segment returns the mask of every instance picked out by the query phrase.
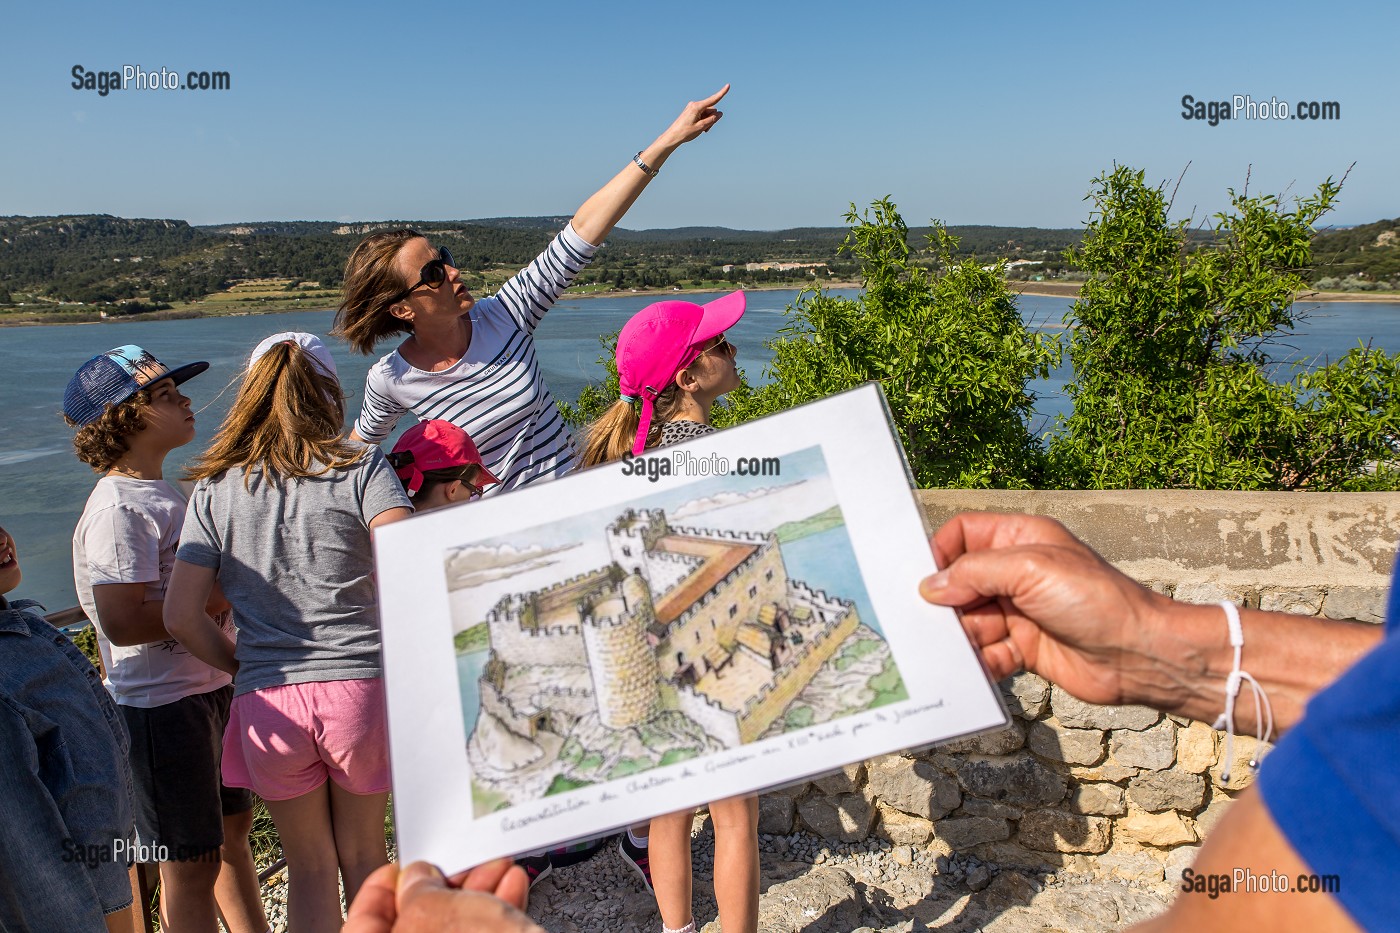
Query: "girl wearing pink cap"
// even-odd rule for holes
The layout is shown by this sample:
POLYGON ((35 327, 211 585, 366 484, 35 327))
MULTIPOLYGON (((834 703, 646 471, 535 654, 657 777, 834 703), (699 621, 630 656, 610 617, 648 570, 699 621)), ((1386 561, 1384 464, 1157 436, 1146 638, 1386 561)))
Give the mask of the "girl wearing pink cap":
POLYGON ((713 431, 709 421, 712 404, 741 383, 734 361, 736 347, 723 335, 745 312, 745 295, 740 290, 703 305, 673 299, 652 304, 632 317, 619 333, 616 354, 621 398, 587 430, 582 461, 586 468, 628 455, 640 455, 645 449, 672 444, 713 431))
MULTIPOLYGON (((664 301, 649 306, 631 318, 619 334, 616 353, 621 397, 587 432, 583 455, 584 466, 592 466, 714 432, 708 416, 715 401, 741 384, 734 360, 736 348, 724 334, 745 312, 745 296, 741 290, 703 305, 682 301, 664 301)), ((716 831, 714 881, 722 928, 728 933, 755 933, 758 915, 757 797, 747 796, 710 803, 709 810, 716 831)), ((638 857, 628 850, 629 835, 622 840, 622 852, 644 873, 647 862, 665 933, 693 933, 690 844, 691 811, 683 811, 651 820, 649 854, 638 857)))

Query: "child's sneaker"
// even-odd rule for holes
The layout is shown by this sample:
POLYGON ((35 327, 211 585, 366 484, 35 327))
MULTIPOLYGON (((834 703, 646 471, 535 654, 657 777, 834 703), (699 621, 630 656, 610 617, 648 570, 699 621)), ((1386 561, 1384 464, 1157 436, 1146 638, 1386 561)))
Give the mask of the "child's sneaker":
POLYGON ((631 867, 640 877, 644 883, 648 892, 652 892, 653 888, 650 874, 648 848, 635 846, 630 839, 628 834, 625 830, 621 835, 618 848, 625 864, 631 867))
POLYGON ((536 883, 550 874, 554 870, 548 855, 519 857, 515 859, 516 864, 523 868, 528 876, 530 889, 534 887, 536 883))

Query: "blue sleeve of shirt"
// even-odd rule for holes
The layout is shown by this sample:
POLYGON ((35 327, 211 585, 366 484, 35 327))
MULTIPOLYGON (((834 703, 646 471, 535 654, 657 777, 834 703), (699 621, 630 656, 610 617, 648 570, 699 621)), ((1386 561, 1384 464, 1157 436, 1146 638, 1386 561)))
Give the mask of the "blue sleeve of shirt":
POLYGON ((1368 930, 1394 929, 1400 914, 1400 885, 1394 881, 1400 864, 1400 591, 1392 581, 1384 641, 1309 703, 1304 718, 1264 760, 1259 779, 1260 790, 1270 814, 1300 856, 1315 874, 1339 877, 1338 900, 1360 926, 1368 930))

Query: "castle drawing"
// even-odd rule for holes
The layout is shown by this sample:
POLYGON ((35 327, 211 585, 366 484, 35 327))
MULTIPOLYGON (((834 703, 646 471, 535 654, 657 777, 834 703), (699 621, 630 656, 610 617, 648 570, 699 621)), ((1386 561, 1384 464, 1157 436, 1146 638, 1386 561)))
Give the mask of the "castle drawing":
MULTIPOLYGON (((671 526, 662 510, 626 510, 605 528, 611 563, 540 590, 504 596, 486 616, 490 653, 479 680, 480 712, 468 749, 485 778, 528 770, 572 786, 750 742, 781 726, 784 714, 842 647, 864 642, 860 657, 879 651, 882 666, 858 666, 852 671, 869 681, 873 669, 899 680, 882 638, 860 619, 855 603, 789 578, 777 535, 671 526), (625 752, 608 735, 629 731, 645 738, 625 752)), ((871 692, 838 676, 832 685, 845 693, 842 715, 875 705, 871 692)))

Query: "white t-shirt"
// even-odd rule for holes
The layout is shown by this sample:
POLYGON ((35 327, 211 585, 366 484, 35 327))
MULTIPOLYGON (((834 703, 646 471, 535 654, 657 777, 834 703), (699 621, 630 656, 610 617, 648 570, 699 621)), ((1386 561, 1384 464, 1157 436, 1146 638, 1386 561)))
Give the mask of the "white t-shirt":
MULTIPOLYGON (((216 690, 231 683, 232 677, 191 655, 173 638, 138 646, 115 646, 108 640, 93 597, 93 586, 120 583, 146 583, 145 601, 164 600, 186 511, 186 500, 170 482, 108 475, 98 480, 75 530, 73 541, 74 583, 83 609, 96 628, 98 645, 106 672, 105 684, 119 704, 143 708, 162 706, 189 696, 216 690)), ((230 614, 225 613, 222 621, 232 633, 230 614)))
POLYGON ((471 311, 472 337, 464 358, 446 369, 434 373, 412 367, 396 349, 379 360, 367 373, 363 405, 354 429, 361 438, 376 445, 387 438, 401 415, 410 410, 421 420, 442 419, 458 425, 472 437, 486 465, 502 482, 486 489, 489 496, 542 479, 558 477, 572 470, 576 461, 573 440, 542 377, 532 336, 539 322, 591 258, 597 248, 580 237, 569 224, 532 263, 504 284, 497 295, 478 299, 471 311))

